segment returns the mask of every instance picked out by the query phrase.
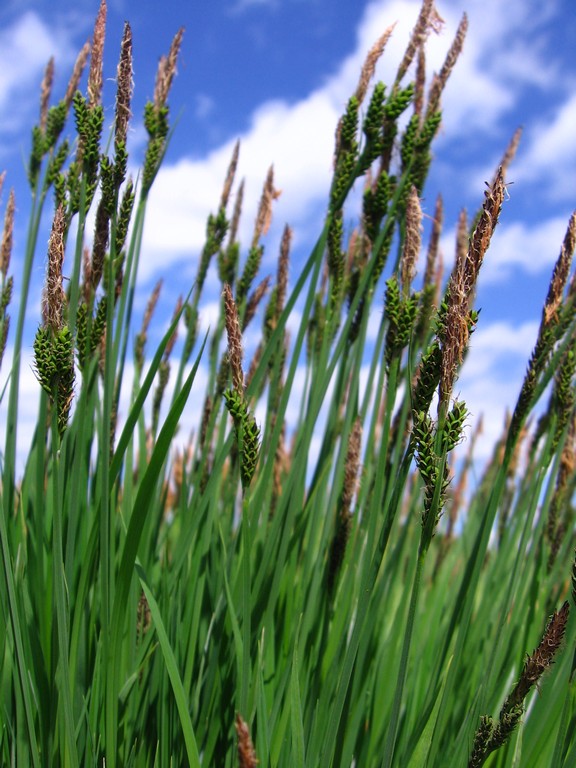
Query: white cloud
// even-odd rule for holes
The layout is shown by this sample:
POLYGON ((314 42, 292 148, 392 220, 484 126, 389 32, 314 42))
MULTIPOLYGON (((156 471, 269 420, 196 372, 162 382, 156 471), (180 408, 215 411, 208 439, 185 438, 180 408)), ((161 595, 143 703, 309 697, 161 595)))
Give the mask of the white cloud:
POLYGON ((518 268, 530 274, 536 274, 547 269, 556 262, 567 227, 567 220, 561 217, 555 217, 529 226, 519 222, 508 224, 504 227, 497 228, 484 263, 482 280, 487 281, 497 281, 511 276, 518 268))
POLYGON ((527 151, 520 155, 519 161, 515 166, 514 173, 518 180, 537 181, 543 179, 546 191, 553 200, 567 199, 573 202, 575 198, 574 191, 574 179, 576 175, 576 143, 574 139, 576 122, 576 94, 572 94, 558 107, 550 120, 542 120, 535 124, 528 133, 528 144, 527 151))
POLYGON ((0 32, 0 132, 13 132, 21 127, 22 120, 27 119, 28 110, 39 104, 40 88, 43 72, 50 57, 54 56, 60 65, 71 58, 65 34, 46 25, 35 12, 29 11, 24 14, 9 27, 0 32))

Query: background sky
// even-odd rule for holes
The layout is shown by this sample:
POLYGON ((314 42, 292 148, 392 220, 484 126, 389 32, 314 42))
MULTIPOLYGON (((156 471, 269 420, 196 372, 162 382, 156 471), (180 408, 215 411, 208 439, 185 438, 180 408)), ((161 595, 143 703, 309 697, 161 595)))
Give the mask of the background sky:
MULTIPOLYGON (((391 23, 398 22, 376 74, 378 79, 391 83, 421 4, 410 0, 216 0, 202 3, 142 0, 108 0, 104 104, 113 112, 116 65, 124 20, 130 20, 133 33, 135 84, 130 150, 137 163, 145 143, 141 108, 152 97, 157 63, 179 26, 186 27, 177 75, 169 101, 177 127, 164 164, 151 195, 140 277, 139 313, 159 276, 165 278, 162 301, 170 311, 178 295, 188 290, 194 280, 208 213, 216 210, 225 173, 235 140, 242 140, 238 177, 247 179, 241 240, 248 241, 262 184, 269 166, 274 163, 276 187, 282 190, 266 245, 263 273, 274 273, 280 233, 286 222, 295 229, 290 282, 319 233, 325 210, 332 165, 334 131, 370 46, 391 23)), ((453 259, 455 223, 462 206, 473 216, 483 198, 483 191, 516 127, 523 126, 522 143, 508 176, 509 194, 481 274, 478 297, 482 318, 471 340, 471 352, 455 389, 472 410, 471 424, 483 413, 486 430, 478 448, 486 457, 503 423, 505 407, 513 407, 537 332, 543 300, 576 197, 576 7, 571 0, 438 0, 437 7, 445 22, 442 34, 431 36, 427 50, 429 71, 439 70, 464 10, 471 22, 464 50, 444 93, 444 120, 433 148, 435 157, 422 200, 424 216, 432 216, 436 195, 441 191, 445 204, 445 229, 441 245, 448 270, 453 259)), ((24 170, 30 148, 30 127, 37 121, 40 83, 49 56, 56 59, 55 99, 62 98, 78 49, 91 36, 98 0, 2 0, 0 7, 0 169, 8 171, 2 198, 2 216, 10 186, 16 190, 16 232, 11 272, 17 281, 25 240, 29 199, 24 170)), ((23 438, 34 421, 37 385, 27 361, 22 369, 23 438)), ((32 306, 38 307, 45 265, 41 257, 35 264, 32 306)), ((216 306, 218 287, 212 274, 213 303, 204 311, 207 324, 216 306)), ((9 339, 0 385, 5 382, 12 350, 9 339)), ((31 315, 30 346, 38 318, 31 315)))

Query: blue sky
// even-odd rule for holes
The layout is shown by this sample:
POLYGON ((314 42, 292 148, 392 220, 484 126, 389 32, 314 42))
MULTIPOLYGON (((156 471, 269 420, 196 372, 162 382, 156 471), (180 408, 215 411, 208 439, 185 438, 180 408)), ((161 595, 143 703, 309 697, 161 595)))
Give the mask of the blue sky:
MULTIPOLYGON (((263 272, 273 272, 281 229, 287 221, 295 230, 292 276, 320 229, 330 178, 334 130, 370 46, 390 23, 398 22, 377 72, 377 78, 391 82, 420 6, 416 0, 355 1, 315 0, 216 0, 204 3, 109 0, 105 62, 105 104, 114 104, 115 72, 123 22, 129 20, 133 29, 135 82, 131 150, 137 160, 145 142, 141 118, 144 101, 152 96, 156 65, 180 25, 186 28, 178 71, 169 103, 178 124, 164 166, 152 194, 141 271, 141 307, 158 277, 165 277, 163 300, 168 308, 193 279, 208 212, 215 210, 234 141, 242 139, 238 177, 246 177, 243 241, 248 239, 261 187, 269 165, 274 163, 276 184, 281 191, 267 245, 263 272)), ((508 175, 513 184, 480 278, 478 301, 482 311, 469 358, 457 386, 476 418, 484 412, 486 427, 481 449, 486 454, 501 426, 505 407, 513 406, 535 337, 548 282, 576 197, 576 9, 572 0, 438 0, 437 9, 445 21, 443 33, 429 38, 428 67, 439 69, 463 11, 469 14, 470 27, 464 50, 445 92, 443 124, 434 147, 435 162, 421 201, 425 215, 432 215, 437 192, 442 192, 446 208, 443 250, 448 269, 454 254, 454 227, 461 206, 473 215, 483 197, 483 190, 515 128, 525 128, 517 158, 508 175)), ((12 273, 16 274, 24 243, 28 203, 23 167, 30 148, 30 127, 37 118, 39 87, 47 60, 53 54, 56 60, 55 97, 62 96, 78 49, 91 34, 98 3, 92 0, 4 0, 0 8, 0 169, 7 169, 3 206, 10 186, 16 189, 17 215, 12 273)), ((35 297, 40 293, 44 265, 39 258, 35 270, 35 297)), ((37 385, 31 374, 23 377, 23 394, 34 392, 37 385)), ((208 322, 218 296, 215 275, 210 284, 215 302, 205 310, 208 322)), ((4 382, 8 365, 4 364, 0 384, 4 382)))

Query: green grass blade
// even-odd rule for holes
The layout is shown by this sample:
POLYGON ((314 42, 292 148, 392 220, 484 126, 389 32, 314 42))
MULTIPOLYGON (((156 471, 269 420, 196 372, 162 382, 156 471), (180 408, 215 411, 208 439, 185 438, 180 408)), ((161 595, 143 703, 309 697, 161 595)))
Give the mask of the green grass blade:
POLYGON ((135 565, 141 585, 146 597, 164 658, 165 663, 172 687, 179 715, 190 768, 200 768, 201 764, 193 728, 188 709, 187 698, 182 684, 173 650, 170 644, 158 605, 153 595, 143 570, 139 564, 135 565))

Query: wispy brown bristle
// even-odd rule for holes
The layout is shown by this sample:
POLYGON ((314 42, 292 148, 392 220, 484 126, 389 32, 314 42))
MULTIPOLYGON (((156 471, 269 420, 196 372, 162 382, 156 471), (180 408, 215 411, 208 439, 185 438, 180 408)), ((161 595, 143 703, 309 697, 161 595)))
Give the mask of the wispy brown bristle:
POLYGON ((354 95, 360 104, 365 97, 370 82, 374 75, 376 65, 381 56, 388 41, 394 29, 395 23, 387 28, 384 32, 373 45, 369 51, 362 67, 358 84, 354 95))
POLYGON ((116 144, 125 143, 129 121, 131 117, 131 101, 133 85, 132 40, 132 34, 130 24, 125 22, 119 61, 117 71, 117 88, 115 122, 115 138, 116 144))
POLYGON ((93 107, 100 104, 101 100, 103 83, 103 56, 105 36, 107 9, 106 0, 101 1, 94 28, 91 52, 91 59, 88 80, 88 100, 89 106, 93 107))
POLYGON ((242 344, 242 339, 237 309, 230 285, 224 284, 223 292, 225 315, 225 320, 228 342, 228 357, 232 376, 233 388, 240 394, 244 395, 244 379, 242 367, 242 359, 243 355, 242 344))
POLYGON ((40 111, 40 118, 39 125, 42 131, 45 132, 46 128, 48 112, 54 77, 54 57, 51 57, 47 64, 41 86, 40 111))

